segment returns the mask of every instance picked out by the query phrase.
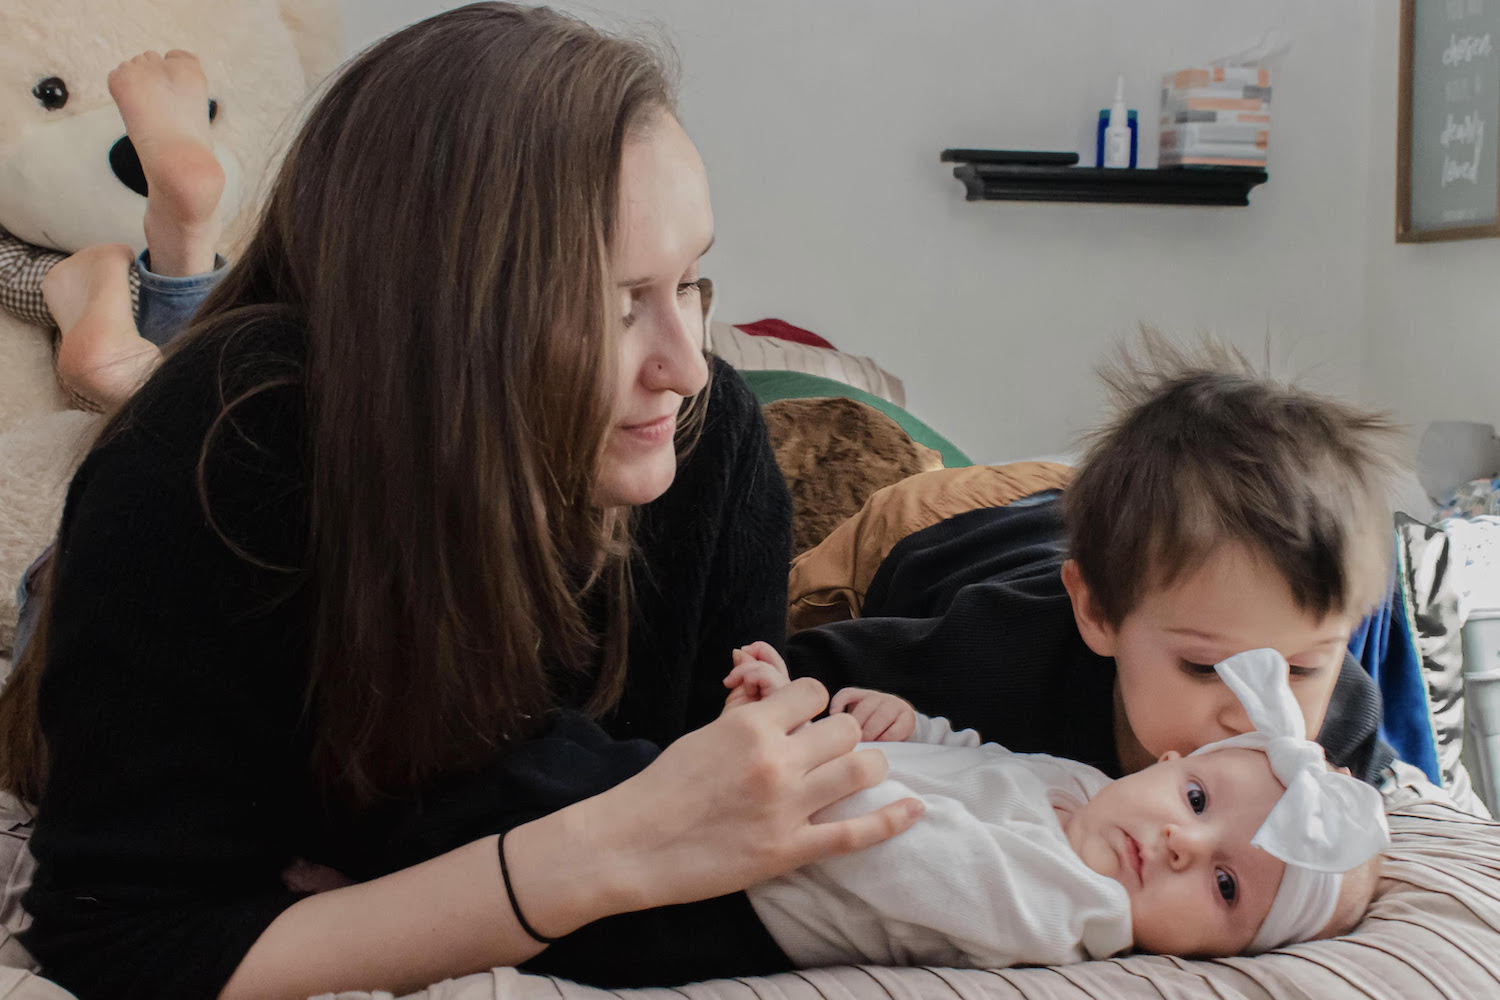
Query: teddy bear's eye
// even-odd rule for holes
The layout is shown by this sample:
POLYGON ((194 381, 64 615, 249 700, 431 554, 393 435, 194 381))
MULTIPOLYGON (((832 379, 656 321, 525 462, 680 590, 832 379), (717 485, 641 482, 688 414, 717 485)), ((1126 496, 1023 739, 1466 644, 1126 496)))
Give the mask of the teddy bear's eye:
POLYGON ((66 84, 60 77, 49 77, 36 84, 31 93, 41 104, 44 108, 50 111, 61 109, 67 103, 69 96, 66 84))

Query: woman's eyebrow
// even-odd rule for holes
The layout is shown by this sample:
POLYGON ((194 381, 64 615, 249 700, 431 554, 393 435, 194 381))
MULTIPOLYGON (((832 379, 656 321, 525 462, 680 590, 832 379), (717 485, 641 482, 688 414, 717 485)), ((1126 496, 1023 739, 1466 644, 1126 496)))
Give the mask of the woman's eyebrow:
MULTIPOLYGON (((655 279, 650 276, 620 281, 617 287, 624 289, 631 289, 641 287, 649 284, 655 279)), ((714 244, 716 236, 711 235, 703 248, 693 259, 696 260, 707 254, 714 244)))

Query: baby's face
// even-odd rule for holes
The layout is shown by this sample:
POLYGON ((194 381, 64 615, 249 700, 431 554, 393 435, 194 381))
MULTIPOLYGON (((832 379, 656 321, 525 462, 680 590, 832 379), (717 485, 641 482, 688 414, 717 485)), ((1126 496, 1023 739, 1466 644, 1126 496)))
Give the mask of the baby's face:
POLYGON ((1221 956, 1241 953, 1249 946, 1270 908, 1285 869, 1284 863, 1249 842, 1284 791, 1263 752, 1233 748, 1190 758, 1168 751, 1160 762, 1108 785, 1063 822, 1070 844, 1088 867, 1123 884, 1130 899, 1134 941, 1140 950, 1184 956, 1221 956))

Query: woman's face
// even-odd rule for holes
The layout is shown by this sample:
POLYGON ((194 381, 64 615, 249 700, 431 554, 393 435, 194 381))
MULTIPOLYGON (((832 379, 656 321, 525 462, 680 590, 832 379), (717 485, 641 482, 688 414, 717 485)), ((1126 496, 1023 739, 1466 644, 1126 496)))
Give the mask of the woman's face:
POLYGON ((605 506, 640 505, 655 499, 668 489, 677 471, 674 437, 682 401, 703 389, 708 378, 698 264, 713 239, 713 222, 704 168, 694 146, 674 117, 664 114, 623 146, 619 205, 610 275, 616 284, 620 316, 615 335, 617 365, 614 412, 598 484, 597 501, 605 506))

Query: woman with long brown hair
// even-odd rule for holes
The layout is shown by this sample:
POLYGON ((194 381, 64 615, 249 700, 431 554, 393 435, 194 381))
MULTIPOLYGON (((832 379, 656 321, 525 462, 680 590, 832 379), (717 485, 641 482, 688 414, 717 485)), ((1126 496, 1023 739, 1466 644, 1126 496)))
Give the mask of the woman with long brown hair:
POLYGON ((648 51, 547 11, 478 3, 400 31, 356 59, 326 91, 292 147, 249 247, 157 373, 107 427, 70 489, 40 624, 0 702, 5 782, 39 805, 27 944, 46 972, 81 997, 297 997, 358 987, 407 991, 450 976, 516 962, 605 983, 775 969, 784 962, 737 890, 813 859, 878 842, 916 819, 912 802, 842 823, 811 824, 812 813, 883 776, 883 757, 854 751, 858 725, 840 716, 805 724, 826 706, 826 691, 807 680, 718 717, 731 648, 782 631, 790 511, 753 399, 725 365, 705 363, 698 263, 713 237, 702 163, 675 118, 667 78, 648 51), (345 873, 355 884, 308 896, 285 884, 300 859, 345 873), (681 936, 676 962, 643 966, 640 942, 681 936))

